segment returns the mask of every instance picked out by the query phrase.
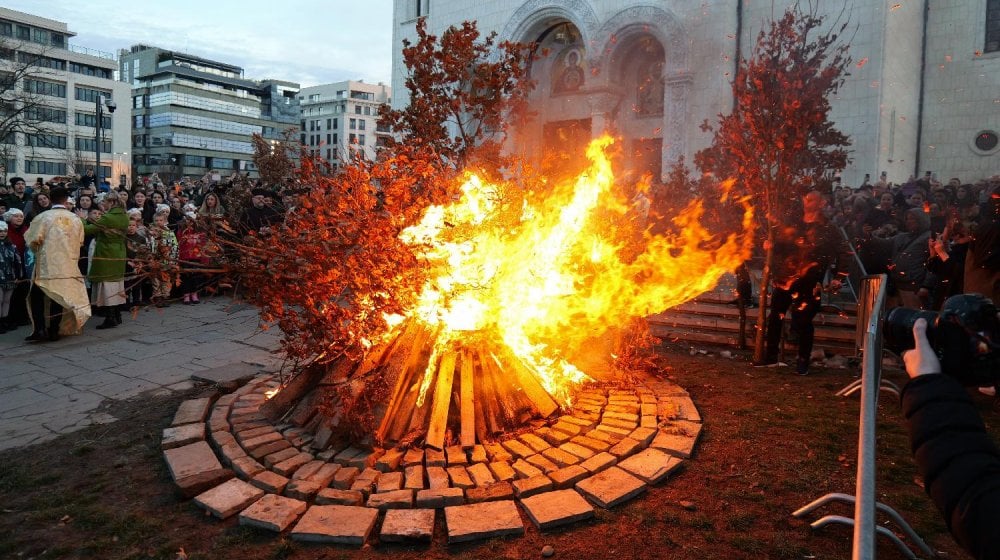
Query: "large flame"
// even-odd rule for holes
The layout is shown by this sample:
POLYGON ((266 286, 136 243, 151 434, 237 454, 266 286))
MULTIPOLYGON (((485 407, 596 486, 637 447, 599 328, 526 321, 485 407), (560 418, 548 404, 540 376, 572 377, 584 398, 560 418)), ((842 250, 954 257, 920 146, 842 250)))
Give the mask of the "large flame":
POLYGON ((519 199, 512 211, 510 192, 523 192, 509 185, 487 184, 473 174, 466 175, 461 198, 450 205, 429 207, 420 223, 405 230, 400 239, 414 246, 433 269, 413 315, 439 333, 421 388, 421 404, 430 384, 437 356, 453 341, 471 337, 469 331, 482 332, 538 377, 546 391, 566 405, 575 386, 589 377, 567 360, 581 345, 627 323, 630 319, 665 310, 713 288, 722 276, 750 257, 752 214, 745 203, 740 232, 716 236, 700 223, 704 210, 701 201, 692 202, 673 219, 676 233, 655 236, 634 226, 634 205, 616 188, 610 162, 605 152, 614 140, 606 136, 591 142, 586 152, 591 164, 580 176, 552 187, 538 203, 519 199), (636 229, 632 240, 622 240, 621 229, 636 229))

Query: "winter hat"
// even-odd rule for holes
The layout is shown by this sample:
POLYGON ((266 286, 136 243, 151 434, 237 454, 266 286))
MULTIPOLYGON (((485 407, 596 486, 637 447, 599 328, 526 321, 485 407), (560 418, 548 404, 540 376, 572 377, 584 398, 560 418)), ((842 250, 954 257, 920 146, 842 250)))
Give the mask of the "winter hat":
POLYGON ((11 208, 4 213, 3 216, 4 223, 12 220, 15 216, 19 215, 23 215, 23 211, 19 209, 15 208, 11 208))
POLYGON ((9 226, 8 225, 6 221, 0 221, 0 231, 6 232, 7 231, 9 226))
POLYGON ((166 204, 157 204, 156 206, 155 213, 169 213, 170 211, 170 206, 166 204))

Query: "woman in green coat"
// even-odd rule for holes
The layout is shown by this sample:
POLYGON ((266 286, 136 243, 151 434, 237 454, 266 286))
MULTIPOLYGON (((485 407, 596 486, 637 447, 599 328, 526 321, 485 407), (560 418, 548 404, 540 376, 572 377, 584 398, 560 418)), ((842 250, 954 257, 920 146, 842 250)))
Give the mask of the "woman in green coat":
POLYGON ((85 222, 85 234, 94 236, 94 249, 88 274, 88 279, 92 285, 91 306, 103 310, 105 319, 98 329, 113 328, 122 322, 120 306, 126 303, 124 280, 126 261, 126 237, 129 221, 120 198, 116 196, 106 196, 100 203, 105 212, 98 220, 85 222))

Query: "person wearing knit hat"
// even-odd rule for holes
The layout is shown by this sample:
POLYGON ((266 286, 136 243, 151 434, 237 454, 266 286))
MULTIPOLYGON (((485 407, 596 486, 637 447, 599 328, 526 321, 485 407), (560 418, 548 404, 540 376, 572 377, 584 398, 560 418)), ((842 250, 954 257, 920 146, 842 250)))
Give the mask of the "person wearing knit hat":
POLYGON ((25 205, 31 200, 31 196, 26 191, 26 184, 23 178, 19 177, 13 177, 9 179, 10 185, 10 191, 5 200, 4 204, 8 209, 13 208, 24 210, 25 205))

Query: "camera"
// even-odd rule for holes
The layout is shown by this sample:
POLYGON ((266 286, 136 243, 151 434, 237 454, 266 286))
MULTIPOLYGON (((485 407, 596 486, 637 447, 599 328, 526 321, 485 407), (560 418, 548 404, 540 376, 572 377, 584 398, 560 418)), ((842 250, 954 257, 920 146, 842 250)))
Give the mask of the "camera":
POLYGON ((904 308, 893 309, 885 319, 883 331, 884 347, 898 354, 915 346, 912 329, 916 319, 923 318, 928 321, 927 337, 941 363, 943 372, 957 378, 961 383, 971 386, 983 386, 1000 383, 1000 320, 997 307, 990 299, 978 294, 961 294, 947 298, 940 313, 904 308))

